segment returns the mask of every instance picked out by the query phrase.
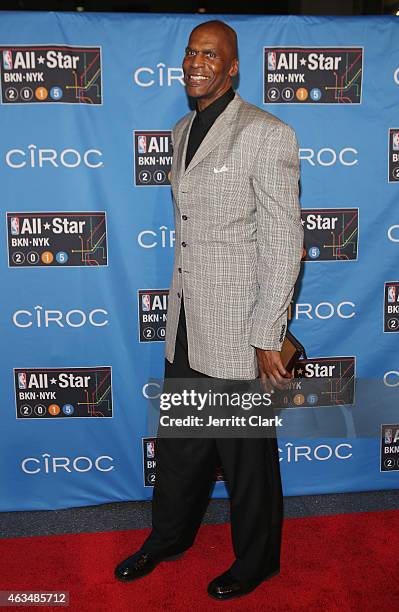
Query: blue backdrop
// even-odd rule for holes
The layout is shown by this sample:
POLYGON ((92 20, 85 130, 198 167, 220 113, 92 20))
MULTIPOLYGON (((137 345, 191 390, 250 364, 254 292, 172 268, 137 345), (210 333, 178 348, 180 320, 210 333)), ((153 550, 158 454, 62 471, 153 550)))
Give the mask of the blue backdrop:
MULTIPOLYGON (((147 381, 162 377, 166 304, 173 254, 173 210, 167 176, 171 158, 170 129, 189 109, 182 82, 181 63, 190 30, 204 18, 197 15, 149 15, 2 13, 0 19, 1 77, 1 174, 3 218, 1 272, 1 427, 0 510, 51 509, 151 497, 155 455, 147 424, 148 397, 156 394, 157 385, 147 381)), ((308 349, 307 376, 322 377, 325 363, 349 381, 349 396, 337 391, 319 411, 321 421, 328 410, 338 410, 349 423, 364 409, 361 393, 352 398, 355 377, 379 381, 385 390, 395 389, 399 383, 398 343, 399 219, 397 198, 399 167, 399 41, 396 18, 232 17, 221 17, 238 31, 240 59, 239 92, 243 98, 277 115, 296 129, 301 151, 301 195, 306 251, 298 290, 290 311, 291 327, 308 349)), ((399 418, 379 416, 377 404, 373 435, 279 440, 285 495, 393 488, 399 487, 396 435, 399 418)), ((298 416, 309 414, 303 406, 321 399, 296 396, 298 416)), ((216 483, 215 496, 226 495, 223 482, 216 483)))

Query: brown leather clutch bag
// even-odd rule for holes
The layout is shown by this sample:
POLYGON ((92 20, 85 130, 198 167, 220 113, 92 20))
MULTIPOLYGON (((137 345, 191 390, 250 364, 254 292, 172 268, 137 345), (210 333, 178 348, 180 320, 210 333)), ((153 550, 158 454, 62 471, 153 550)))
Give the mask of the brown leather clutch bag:
POLYGON ((282 362, 284 366, 288 372, 292 372, 297 362, 302 356, 306 359, 306 352, 304 347, 299 341, 291 332, 287 330, 282 346, 280 353, 282 362))

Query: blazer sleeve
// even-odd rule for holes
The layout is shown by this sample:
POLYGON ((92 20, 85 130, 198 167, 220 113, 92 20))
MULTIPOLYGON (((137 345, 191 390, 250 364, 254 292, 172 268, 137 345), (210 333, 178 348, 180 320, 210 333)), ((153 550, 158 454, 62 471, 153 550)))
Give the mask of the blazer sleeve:
POLYGON ((280 121, 265 137, 258 151, 251 173, 256 202, 257 232, 257 273, 259 289, 258 298, 253 316, 250 338, 250 344, 257 348, 280 351, 287 329, 287 310, 293 295, 294 287, 299 272, 303 249, 303 231, 300 214, 299 193, 299 160, 297 139, 294 130, 280 121))

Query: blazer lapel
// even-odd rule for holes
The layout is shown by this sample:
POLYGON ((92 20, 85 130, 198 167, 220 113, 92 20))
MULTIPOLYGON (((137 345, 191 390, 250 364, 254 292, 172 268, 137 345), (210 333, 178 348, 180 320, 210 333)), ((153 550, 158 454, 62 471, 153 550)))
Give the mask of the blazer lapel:
POLYGON ((191 126, 195 116, 193 112, 193 116, 182 139, 183 146, 179 148, 179 157, 178 161, 180 170, 179 175, 179 179, 189 172, 205 158, 221 141, 227 134, 236 116, 239 106, 243 102, 237 92, 234 98, 228 105, 224 111, 219 115, 201 143, 186 170, 185 167, 185 158, 191 126))
POLYGON ((185 159, 189 136, 192 124, 196 113, 192 112, 191 116, 189 116, 186 126, 183 131, 179 146, 178 147, 176 169, 176 175, 179 180, 181 176, 185 169, 185 159))

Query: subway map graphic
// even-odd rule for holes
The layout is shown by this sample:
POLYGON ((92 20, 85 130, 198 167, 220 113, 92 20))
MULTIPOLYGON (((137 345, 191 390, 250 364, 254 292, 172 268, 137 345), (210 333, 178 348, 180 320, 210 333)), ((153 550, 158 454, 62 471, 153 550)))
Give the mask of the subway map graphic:
POLYGON ((102 103, 101 48, 97 47, 81 47, 56 45, 48 46, 1 46, 1 100, 3 104, 53 103, 86 104, 98 105, 102 103))
POLYGON ((361 104, 363 65, 363 49, 351 47, 280 47, 276 48, 264 47, 264 103, 325 104, 361 104))
POLYGON ((359 208, 341 208, 337 209, 301 209, 301 219, 304 230, 305 254, 302 261, 343 261, 356 260, 358 253, 359 213, 359 208))

